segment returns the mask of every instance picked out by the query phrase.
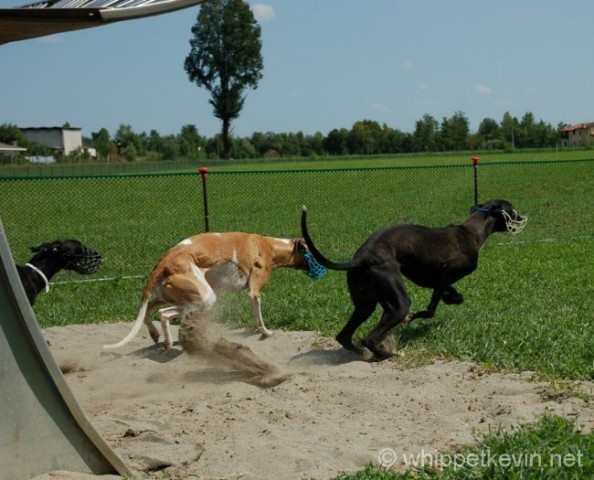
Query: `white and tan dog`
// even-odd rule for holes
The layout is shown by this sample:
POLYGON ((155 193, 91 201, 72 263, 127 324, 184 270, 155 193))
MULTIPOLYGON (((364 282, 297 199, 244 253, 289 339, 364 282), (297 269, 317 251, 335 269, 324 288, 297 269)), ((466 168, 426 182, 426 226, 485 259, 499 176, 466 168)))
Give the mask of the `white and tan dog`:
POLYGON ((257 326, 263 338, 272 334, 266 327, 262 318, 260 292, 268 280, 273 269, 277 267, 287 267, 305 270, 314 280, 324 274, 315 273, 316 269, 324 268, 315 263, 303 240, 276 238, 241 232, 199 234, 184 240, 167 252, 156 265, 147 281, 136 321, 130 333, 118 343, 104 346, 104 348, 118 348, 130 342, 139 332, 144 322, 147 326, 152 339, 158 343, 160 333, 149 317, 152 311, 165 305, 172 305, 159 310, 159 317, 164 335, 164 351, 172 347, 170 320, 181 315, 188 308, 198 308, 204 311, 210 310, 216 302, 218 295, 248 289, 250 301, 257 326))

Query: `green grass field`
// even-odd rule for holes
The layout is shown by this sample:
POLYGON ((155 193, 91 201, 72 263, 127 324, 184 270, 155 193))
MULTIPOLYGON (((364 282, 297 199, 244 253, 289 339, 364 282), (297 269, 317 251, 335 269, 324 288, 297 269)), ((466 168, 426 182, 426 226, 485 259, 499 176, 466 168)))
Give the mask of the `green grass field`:
MULTIPOLYGON (((446 356, 480 362, 500 369, 533 370, 548 378, 594 379, 594 297, 592 293, 594 262, 592 251, 594 216, 594 161, 537 163, 531 153, 528 163, 483 162, 479 167, 480 199, 502 197, 511 200, 522 214, 529 215, 528 227, 518 236, 495 234, 482 249, 478 270, 458 284, 467 301, 461 306, 440 305, 435 318, 396 328, 394 333, 400 349, 411 356, 446 356)), ((28 246, 66 236, 78 238, 103 252, 104 262, 98 276, 109 280, 79 283, 83 278, 62 271, 55 279, 56 283, 50 295, 41 295, 36 304, 37 317, 43 326, 133 320, 145 279, 160 254, 182 239, 204 230, 201 183, 199 174, 172 175, 161 175, 0 181, 0 214, 17 264, 29 260, 28 246)), ((462 166, 387 168, 367 169, 346 160, 349 171, 297 169, 262 173, 212 170, 207 180, 211 231, 243 230, 284 237, 299 237, 300 205, 308 204, 310 232, 321 250, 335 260, 347 260, 370 233, 388 224, 406 222, 436 225, 463 222, 473 198, 472 167, 462 166)), ((332 337, 343 325, 351 310, 343 272, 332 272, 316 283, 297 271, 277 270, 264 291, 263 311, 267 324, 276 329, 314 329, 332 337)), ((233 323, 253 328, 250 309, 242 292, 221 301, 221 316, 233 323)), ((429 300, 429 292, 409 284, 414 309, 422 309, 429 300)), ((432 166, 436 158, 427 158, 423 161, 432 166)), ((327 163, 336 168, 336 159, 327 163)))
MULTIPOLYGON (((594 254, 594 180, 594 161, 565 162, 576 158, 573 152, 534 152, 526 155, 483 155, 479 169, 480 199, 504 198, 513 202, 519 212, 529 216, 527 228, 518 236, 494 234, 482 249, 478 270, 457 284, 467 300, 460 306, 440 305, 434 318, 397 327, 393 333, 400 354, 391 361, 414 365, 442 357, 469 360, 497 370, 535 371, 535 377, 560 382, 594 380, 594 254)), ((158 258, 169 247, 204 228, 201 182, 197 173, 63 179, 0 180, 0 213, 16 262, 23 263, 29 259, 28 246, 66 236, 78 238, 103 252, 102 281, 76 282, 82 278, 60 272, 50 294, 39 296, 34 309, 42 326, 134 320, 145 278, 158 258)), ((300 205, 308 205, 310 231, 319 248, 334 260, 348 260, 368 234, 390 223, 412 222, 436 226, 463 221, 473 201, 472 169, 467 155, 326 160, 212 167, 208 179, 210 223, 213 231, 247 230, 274 236, 299 237, 300 205), (349 171, 334 171, 341 166, 349 171)), ((278 269, 263 294, 263 315, 270 329, 315 330, 332 337, 340 330, 352 311, 343 272, 331 272, 319 282, 310 281, 303 273, 278 269)), ((222 298, 218 312, 221 321, 254 329, 251 312, 244 292, 222 298)), ((443 477, 392 477, 369 469, 354 478, 545 478, 536 476, 445 473, 443 477)), ((408 284, 414 309, 425 308, 430 292, 408 284)), ((545 440, 562 438, 562 428, 543 424, 545 440)), ((594 439, 577 435, 572 441, 585 441, 591 453, 594 439)), ((361 336, 379 317, 378 312, 360 331, 361 336)))
POLYGON ((210 160, 191 162, 171 162, 165 161, 146 163, 136 162, 108 164, 96 162, 83 162, 71 164, 62 163, 49 165, 39 164, 0 164, 0 177, 29 177, 111 175, 115 174, 130 175, 149 173, 184 173, 195 172, 199 166, 207 166, 216 170, 232 170, 236 171, 259 170, 315 169, 361 167, 367 168, 409 166, 467 165, 473 155, 480 155, 481 161, 490 163, 509 162, 554 161, 592 159, 594 155, 593 148, 565 150, 499 151, 475 152, 450 152, 435 154, 416 153, 411 154, 340 157, 284 158, 249 160, 210 160))

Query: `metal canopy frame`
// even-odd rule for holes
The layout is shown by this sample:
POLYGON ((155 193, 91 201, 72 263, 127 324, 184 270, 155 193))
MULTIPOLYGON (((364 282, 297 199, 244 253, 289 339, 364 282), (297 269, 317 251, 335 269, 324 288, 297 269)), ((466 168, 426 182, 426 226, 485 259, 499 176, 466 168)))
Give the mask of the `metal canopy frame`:
POLYGON ((8 9, 0 9, 0 45, 14 41, 23 40, 70 31, 95 27, 120 21, 136 19, 175 11, 203 3, 204 0, 46 0, 8 9))
POLYGON ((67 470, 95 474, 117 473, 130 476, 130 470, 95 429, 80 407, 53 357, 28 301, 12 258, 4 230, 0 221, 0 466, 0 480, 26 479, 53 470, 67 470))

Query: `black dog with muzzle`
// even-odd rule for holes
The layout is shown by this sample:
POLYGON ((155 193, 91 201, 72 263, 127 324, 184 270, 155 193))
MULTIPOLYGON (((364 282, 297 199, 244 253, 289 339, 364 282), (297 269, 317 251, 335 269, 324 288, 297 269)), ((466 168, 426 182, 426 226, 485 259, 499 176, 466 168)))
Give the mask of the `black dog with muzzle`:
POLYGON ((491 200, 485 204, 472 207, 468 219, 462 224, 436 228, 414 225, 400 225, 387 227, 375 233, 357 250, 352 261, 344 263, 336 263, 326 258, 315 246, 308 232, 306 221, 307 209, 303 207, 301 222, 302 235, 311 253, 320 264, 329 269, 347 271, 347 282, 354 309, 349 321, 335 339, 348 350, 363 351, 353 343, 352 338, 357 328, 371 316, 379 303, 384 311, 378 324, 362 342, 379 360, 391 357, 391 352, 385 350, 379 345, 391 329, 400 323, 409 322, 416 318, 432 318, 440 300, 447 304, 461 304, 464 297, 453 287, 454 283, 473 272, 477 267, 480 249, 491 233, 498 232, 520 233, 526 225, 527 218, 519 215, 507 200, 491 200), (421 287, 433 289, 432 297, 426 310, 408 313, 411 302, 402 279, 401 274, 421 287))
POLYGON ((61 270, 70 270, 82 274, 92 274, 99 268, 102 258, 99 252, 87 247, 77 240, 70 239, 66 240, 57 240, 51 243, 45 243, 35 247, 31 247, 31 251, 35 254, 25 266, 17 265, 17 270, 29 301, 32 306, 36 297, 42 290, 49 291, 49 280, 61 270))

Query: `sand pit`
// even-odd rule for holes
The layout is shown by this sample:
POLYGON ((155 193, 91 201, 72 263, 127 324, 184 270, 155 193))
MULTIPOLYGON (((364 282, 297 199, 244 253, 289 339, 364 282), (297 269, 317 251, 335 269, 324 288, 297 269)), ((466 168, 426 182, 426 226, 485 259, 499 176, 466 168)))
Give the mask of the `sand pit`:
MULTIPOLYGON (((210 330, 210 341, 202 345, 194 336, 202 331, 198 325, 182 334, 182 343, 194 350, 183 354, 179 344, 163 355, 144 330, 132 343, 116 351, 104 351, 101 345, 119 340, 129 331, 130 323, 107 325, 78 325, 45 329, 44 333, 59 364, 68 364, 67 380, 93 424, 128 465, 145 477, 165 478, 326 479, 346 471, 357 471, 371 461, 377 464, 380 451, 389 447, 396 454, 394 469, 405 469, 404 457, 425 452, 446 452, 458 445, 474 442, 475 431, 532 421, 546 409, 578 420, 578 424, 594 427, 594 413, 584 398, 551 399, 548 384, 529 381, 531 374, 488 374, 470 363, 437 360, 431 365, 402 369, 403 358, 371 364, 313 332, 277 332, 264 341, 254 332, 234 330, 221 337, 221 330, 210 330)), ((594 391, 592 383, 581 386, 591 397, 594 391)))

